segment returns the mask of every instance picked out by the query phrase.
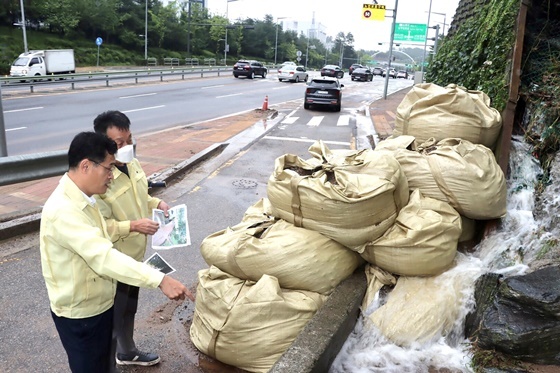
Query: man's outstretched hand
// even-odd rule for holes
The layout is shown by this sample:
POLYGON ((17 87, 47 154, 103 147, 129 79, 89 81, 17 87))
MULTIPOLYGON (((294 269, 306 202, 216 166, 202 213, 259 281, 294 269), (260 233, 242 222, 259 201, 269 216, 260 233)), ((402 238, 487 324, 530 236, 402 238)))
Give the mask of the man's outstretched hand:
POLYGON ((188 297, 194 303, 195 299, 192 293, 179 281, 169 276, 165 275, 159 286, 162 292, 169 298, 173 300, 183 300, 188 297))

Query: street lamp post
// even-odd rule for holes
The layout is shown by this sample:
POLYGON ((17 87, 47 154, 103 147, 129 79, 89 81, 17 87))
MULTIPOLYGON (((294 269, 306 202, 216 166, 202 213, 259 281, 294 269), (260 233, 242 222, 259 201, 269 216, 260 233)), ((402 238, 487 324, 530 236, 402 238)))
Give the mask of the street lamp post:
POLYGON ((148 54, 147 56, 148 34, 148 0, 146 0, 145 3, 145 29, 144 38, 145 44, 144 53, 145 59, 147 62, 148 54))
POLYGON ((227 66, 227 54, 229 47, 227 40, 228 34, 229 19, 228 16, 228 6, 230 2, 239 1, 237 0, 226 0, 226 26, 225 35, 224 54, 224 66, 227 66))
POLYGON ((276 30, 275 47, 275 52, 274 63, 276 66, 277 62, 277 58, 278 42, 278 20, 288 18, 286 17, 277 17, 276 20, 276 30))
POLYGON ((446 19, 446 13, 434 12, 430 12, 433 14, 444 16, 444 19, 442 31, 442 35, 445 35, 446 19))
POLYGON ((24 52, 28 52, 27 38, 26 35, 26 24, 24 8, 23 0, 20 0, 21 13, 22 17, 22 24, 23 36, 24 48, 24 52))
MULTIPOLYGON (((423 54, 421 68, 421 84, 424 80, 424 67, 426 51, 428 37, 428 32, 429 28, 427 26, 426 30, 425 41, 423 54)), ((430 0, 428 15, 427 25, 429 26, 430 22, 430 18, 432 6, 432 0, 430 0)))

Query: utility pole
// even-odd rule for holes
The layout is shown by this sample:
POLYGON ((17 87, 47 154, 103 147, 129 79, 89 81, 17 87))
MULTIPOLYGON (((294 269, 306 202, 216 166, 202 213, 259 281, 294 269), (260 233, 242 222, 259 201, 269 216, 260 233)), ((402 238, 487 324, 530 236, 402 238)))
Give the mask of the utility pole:
POLYGON ((424 82, 424 69, 426 50, 428 37, 428 32, 429 28, 431 11, 432 7, 432 0, 430 0, 428 15, 427 26, 426 31, 424 48, 422 60, 421 69, 421 83, 424 82))
POLYGON ((391 66, 392 54, 395 29, 397 12, 398 6, 398 0, 395 0, 395 7, 393 11, 393 20, 391 34, 390 39, 389 56, 389 60, 386 72, 384 85, 383 98, 387 99, 388 84, 389 74, 391 66))
POLYGON ((24 52, 28 52, 27 38, 26 35, 26 24, 24 8, 23 0, 20 0, 21 13, 22 19, 22 24, 23 36, 24 48, 24 52))
POLYGON ((144 54, 146 62, 148 58, 147 50, 148 40, 148 0, 146 0, 145 3, 145 32, 144 36, 145 40, 145 52, 144 54))

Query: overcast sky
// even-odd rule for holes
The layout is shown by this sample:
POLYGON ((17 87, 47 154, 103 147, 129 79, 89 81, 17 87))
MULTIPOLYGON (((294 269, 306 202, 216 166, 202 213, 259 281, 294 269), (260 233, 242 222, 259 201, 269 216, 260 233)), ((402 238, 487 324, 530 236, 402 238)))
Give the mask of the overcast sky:
MULTIPOLYGON (((327 27, 327 35, 334 36, 341 31, 345 33, 351 32, 355 37, 355 49, 363 49, 376 50, 383 49, 377 43, 388 43, 390 39, 390 34, 392 18, 387 18, 383 21, 362 20, 362 4, 373 4, 373 1, 353 0, 338 1, 333 0, 231 0, 227 5, 229 19, 233 21, 237 19, 250 17, 263 20, 266 14, 270 14, 275 18, 288 17, 292 19, 310 23, 314 12, 316 23, 320 23, 327 27)), ((445 19, 447 30, 455 13, 459 0, 398 0, 397 17, 397 23, 419 23, 426 24, 428 20, 428 10, 432 2, 431 11, 430 26, 440 23, 441 30, 445 19), (444 16, 436 13, 446 14, 444 16)), ((226 0, 207 0, 207 5, 211 13, 226 16, 226 0)), ((387 1, 379 0, 378 3, 385 5, 387 9, 395 9, 395 1, 387 1)), ((386 16, 392 16, 392 11, 387 11, 386 16)), ((430 36, 434 36, 436 31, 431 31, 430 36)), ((419 46, 423 47, 422 42, 419 46)))

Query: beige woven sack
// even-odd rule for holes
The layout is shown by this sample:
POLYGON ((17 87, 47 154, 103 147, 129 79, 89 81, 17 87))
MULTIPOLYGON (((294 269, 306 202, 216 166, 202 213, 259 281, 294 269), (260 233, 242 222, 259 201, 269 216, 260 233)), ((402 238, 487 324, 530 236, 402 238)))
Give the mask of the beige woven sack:
POLYGON ((385 336, 397 345, 406 346, 417 346, 424 343, 435 343, 442 338, 457 330, 455 324, 457 320, 463 320, 465 316, 460 314, 465 312, 469 291, 479 274, 480 268, 476 265, 471 265, 457 270, 451 269, 438 276, 432 277, 399 277, 395 287, 389 294, 385 304, 367 317, 381 332, 385 336))
POLYGON ((281 219, 265 218, 258 222, 245 222, 212 234, 204 239, 200 248, 203 257, 207 264, 213 265, 238 278, 257 281, 265 274, 276 277, 282 288, 311 291, 329 295, 339 283, 353 273, 363 261, 359 255, 333 240, 326 237, 315 231, 299 228, 281 219))
POLYGON ((407 94, 397 108, 394 136, 409 135, 416 137, 418 144, 434 137, 437 141, 447 138, 461 138, 476 144, 482 144, 489 148, 493 148, 500 133, 502 122, 500 113, 490 106, 490 99, 484 92, 470 90, 453 84, 443 87, 430 83, 415 85, 407 94))
POLYGON ((419 190, 415 190, 411 195, 408 205, 401 210, 394 225, 379 239, 363 246, 362 256, 366 261, 383 269, 393 274, 408 276, 431 276, 439 274, 451 267, 457 251, 458 238, 461 234, 461 219, 459 214, 447 203, 427 197, 423 197, 419 190))
MULTIPOLYGON (((470 219, 483 220, 505 217, 506 211, 507 184, 503 173, 496 160, 493 153, 485 146, 456 138, 451 138, 436 142, 434 138, 420 145, 409 145, 418 151, 412 151, 404 149, 396 150, 392 152, 400 164, 406 176, 410 190, 419 189, 424 196, 447 202, 462 215, 470 219)), ((391 149, 407 144, 400 141, 393 146, 386 144, 377 151, 381 153, 387 153, 391 149)), ((397 139, 384 141, 393 142, 397 139)))
POLYGON ((287 349, 303 328, 325 301, 327 297, 312 292, 288 290, 282 290, 274 277, 265 275, 257 282, 238 279, 212 266, 208 269, 199 271, 199 284, 197 288, 195 310, 190 332, 191 340, 200 351, 224 363, 252 372, 268 372, 272 366, 287 349))
POLYGON ((304 160, 295 155, 287 154, 276 159, 274 171, 268 182, 267 191, 274 215, 297 226, 317 231, 351 249, 380 237, 393 223, 400 208, 408 202, 408 185, 397 161, 392 155, 363 150, 343 153, 333 153, 320 141, 313 144, 309 150, 315 158, 304 160))

